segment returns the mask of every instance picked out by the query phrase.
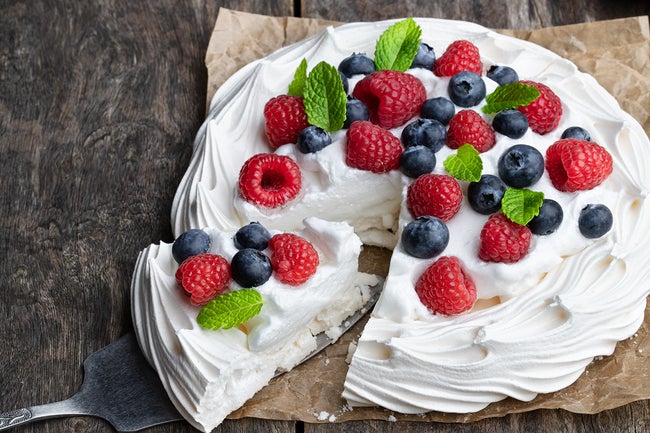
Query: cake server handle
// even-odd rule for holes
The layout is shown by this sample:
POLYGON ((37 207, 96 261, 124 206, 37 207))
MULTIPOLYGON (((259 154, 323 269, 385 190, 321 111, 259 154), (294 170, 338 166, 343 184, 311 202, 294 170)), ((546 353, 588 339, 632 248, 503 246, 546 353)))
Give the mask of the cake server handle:
POLYGON ((66 400, 40 405, 27 407, 14 410, 7 412, 0 413, 0 431, 5 431, 23 424, 26 424, 37 420, 41 420, 51 418, 64 417, 72 415, 90 415, 78 402, 75 395, 66 400))

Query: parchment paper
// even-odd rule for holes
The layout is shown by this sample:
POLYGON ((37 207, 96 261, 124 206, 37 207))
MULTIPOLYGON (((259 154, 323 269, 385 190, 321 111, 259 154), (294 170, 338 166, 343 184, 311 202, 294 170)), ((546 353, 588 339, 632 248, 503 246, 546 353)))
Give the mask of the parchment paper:
MULTIPOLYGON (((614 354, 594 361, 574 384, 558 392, 540 395, 530 402, 521 402, 510 398, 490 405, 480 412, 462 415, 433 412, 422 415, 404 415, 377 408, 348 408, 341 396, 347 366, 346 359, 349 345, 359 338, 365 319, 346 334, 339 341, 311 360, 274 380, 243 407, 228 418, 252 417, 283 420, 300 420, 308 422, 333 422, 366 419, 393 419, 416 421, 467 422, 537 409, 563 409, 578 413, 595 413, 650 397, 650 303, 644 324, 633 337, 618 344, 614 354)), ((539 44, 574 62, 583 71, 592 74, 644 128, 650 135, 650 33, 647 16, 557 27, 528 31, 498 30, 504 33, 539 44)), ((239 68, 272 52, 281 47, 305 38, 336 22, 288 17, 271 17, 234 11, 221 8, 206 54, 208 74, 208 105, 216 89, 239 68)), ((381 249, 365 247, 361 263, 365 271, 386 275, 390 253, 381 249)))

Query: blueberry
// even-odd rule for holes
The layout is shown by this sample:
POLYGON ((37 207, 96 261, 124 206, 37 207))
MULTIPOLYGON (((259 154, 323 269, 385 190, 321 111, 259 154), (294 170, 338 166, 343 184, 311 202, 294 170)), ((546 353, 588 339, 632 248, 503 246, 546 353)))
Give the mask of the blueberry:
POLYGON ((544 199, 542 205, 539 210, 539 214, 531 219, 527 225, 531 232, 537 235, 548 235, 556 231, 563 219, 563 210, 559 203, 551 199, 544 199))
POLYGON ((299 151, 305 154, 318 152, 327 146, 332 142, 330 134, 321 128, 316 126, 311 125, 301 131, 297 141, 297 147, 299 151))
POLYGON ((352 55, 342 60, 337 69, 344 75, 349 78, 355 75, 368 75, 376 70, 374 61, 362 53, 353 53, 352 55))
POLYGON ((416 178, 424 174, 431 173, 435 167, 436 163, 436 157, 433 151, 428 147, 421 145, 412 146, 403 151, 399 158, 400 170, 407 176, 411 178, 416 178))
POLYGON ((508 185, 515 188, 524 188, 532 185, 540 179, 544 171, 544 160, 542 155, 538 150, 531 146, 523 144, 518 144, 511 147, 502 154, 498 161, 498 167, 499 177, 508 185))
POLYGON ((486 174, 481 176, 480 180, 476 182, 470 182, 468 186, 467 197, 470 205, 476 212, 487 215, 500 211, 502 199, 507 188, 501 179, 494 175, 486 174))
POLYGON ((524 114, 517 110, 505 110, 498 113, 493 119, 492 124, 494 130, 510 138, 515 139, 521 138, 525 134, 528 129, 529 125, 527 117, 524 114))
POLYGON ((233 257, 231 261, 231 273, 233 280, 241 286, 245 288, 257 287, 268 281, 272 273, 272 269, 270 259, 262 251, 251 248, 245 248, 238 251, 233 257))
POLYGON ((422 68, 432 70, 436 58, 435 53, 432 47, 425 43, 421 42, 415 57, 411 65, 411 68, 422 68))
POLYGON ((191 229, 181 234, 173 243, 172 248, 172 254, 177 263, 181 264, 186 258, 199 254, 208 252, 211 242, 209 235, 205 231, 197 229, 191 229))
POLYGON ((349 82, 348 77, 347 77, 340 71, 339 70, 339 74, 341 78, 343 86, 344 92, 347 94, 349 90, 349 82))
POLYGON ((348 128, 355 121, 362 121, 369 120, 370 114, 367 106, 363 102, 358 99, 354 98, 349 98, 346 104, 346 119, 344 123, 343 128, 348 128))
POLYGON ((404 147, 408 147, 422 145, 429 147, 434 152, 440 150, 445 144, 447 136, 447 131, 444 125, 437 120, 429 119, 418 119, 406 125, 401 134, 401 141, 404 147))
POLYGON ((263 250, 267 248, 271 235, 267 229, 261 224, 257 222, 252 222, 242 227, 236 232, 233 239, 235 247, 238 249, 250 248, 259 250, 263 250))
POLYGON ((613 224, 613 217, 611 211, 607 206, 600 204, 589 204, 581 210, 578 222, 580 232, 586 237, 592 239, 600 238, 610 230, 613 224))
POLYGON ((486 94, 486 87, 484 82, 480 76, 473 72, 467 71, 461 71, 450 78, 448 89, 448 93, 451 100, 458 106, 466 108, 475 106, 485 98, 486 94))
POLYGON ((506 66, 492 65, 486 74, 486 76, 501 85, 507 84, 519 81, 518 75, 516 71, 510 67, 506 66))
POLYGON ((444 125, 448 125, 455 112, 455 107, 451 100, 443 97, 437 97, 435 98, 427 99, 422 105, 420 114, 422 118, 425 118, 437 120, 444 125))
POLYGON ((572 126, 563 131, 561 138, 563 139, 567 138, 571 138, 588 141, 591 141, 591 137, 588 131, 581 127, 576 126, 572 126))
POLYGON ((449 241, 449 232, 447 227, 441 219, 431 216, 421 216, 407 224, 403 231, 401 239, 404 250, 412 256, 425 259, 434 257, 440 254, 446 247, 449 241))

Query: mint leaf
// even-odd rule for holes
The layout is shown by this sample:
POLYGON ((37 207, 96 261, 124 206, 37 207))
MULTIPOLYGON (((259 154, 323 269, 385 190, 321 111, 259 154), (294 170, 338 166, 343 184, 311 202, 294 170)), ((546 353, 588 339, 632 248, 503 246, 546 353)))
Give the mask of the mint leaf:
POLYGON ((346 117, 346 108, 347 96, 343 87, 342 79, 335 67, 325 62, 319 62, 312 70, 307 77, 304 92, 304 100, 303 100, 309 123, 330 132, 336 131, 342 128, 346 117))
POLYGON ((482 109, 483 113, 490 114, 497 113, 504 110, 511 109, 515 109, 520 106, 526 106, 539 97, 541 92, 534 86, 519 82, 514 82, 498 86, 493 92, 486 96, 486 104, 482 109))
POLYGON ((197 321, 202 327, 215 330, 220 329, 228 329, 245 322, 259 313, 264 302, 259 292, 253 289, 241 289, 236 291, 221 294, 207 303, 200 311, 197 317, 197 321))
POLYGON ((452 154, 447 157, 443 163, 444 167, 450 175, 459 180, 470 181, 478 181, 481 177, 483 166, 479 153, 472 145, 466 143, 458 148, 456 154, 452 154))
POLYGON ((508 188, 504 194, 502 201, 502 212, 512 221, 521 225, 525 225, 535 216, 539 214, 539 210, 542 204, 544 197, 544 193, 534 191, 527 189, 522 189, 508 188))
POLYGON ((419 25, 411 18, 407 18, 394 24, 385 30, 380 37, 376 45, 374 59, 377 70, 382 70, 389 69, 403 72, 409 69, 418 51, 422 31, 419 25))
POLYGON ((303 58, 296 71, 293 80, 290 84, 288 90, 288 94, 292 96, 296 96, 300 97, 304 95, 304 91, 305 85, 307 78, 307 62, 305 58, 303 58))

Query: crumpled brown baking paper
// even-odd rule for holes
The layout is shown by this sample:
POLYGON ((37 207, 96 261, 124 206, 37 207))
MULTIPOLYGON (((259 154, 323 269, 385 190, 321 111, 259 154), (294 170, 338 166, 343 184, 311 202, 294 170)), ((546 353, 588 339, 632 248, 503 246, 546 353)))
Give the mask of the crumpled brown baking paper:
MULTIPOLYGON (((230 418, 252 417, 283 420, 300 420, 308 422, 326 422, 368 419, 389 419, 420 421, 466 422, 536 409, 563 409, 578 413, 594 413, 624 405, 637 400, 650 399, 650 303, 644 324, 633 337, 618 344, 614 355, 595 360, 574 384, 558 392, 540 395, 530 402, 521 402, 509 398, 491 405, 477 413, 459 415, 433 412, 422 415, 402 415, 378 408, 348 408, 341 396, 347 366, 346 359, 349 345, 357 340, 365 322, 359 323, 339 340, 316 357, 274 380, 230 418)), ((583 71, 592 74, 650 134, 650 34, 647 17, 632 18, 523 31, 499 30, 504 33, 539 44, 574 62, 583 71)), ((208 74, 208 104, 217 88, 238 69, 250 62, 265 56, 281 47, 305 38, 335 23, 312 19, 265 16, 221 9, 206 54, 208 74)), ((374 248, 366 248, 362 257, 362 270, 386 275, 390 252, 374 248)))

